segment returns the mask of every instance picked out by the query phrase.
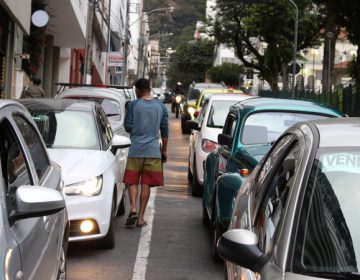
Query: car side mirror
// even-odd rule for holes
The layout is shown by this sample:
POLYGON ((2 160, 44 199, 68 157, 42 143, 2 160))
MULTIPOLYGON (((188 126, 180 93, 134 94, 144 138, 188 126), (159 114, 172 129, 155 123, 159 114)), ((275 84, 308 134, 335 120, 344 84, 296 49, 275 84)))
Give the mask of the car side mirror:
POLYGON ((219 256, 225 260, 229 261, 237 265, 251 270, 258 273, 266 262, 266 257, 259 248, 258 243, 258 238, 256 234, 248 230, 240 229, 234 229, 226 232, 221 236, 218 242, 217 248, 219 256))
POLYGON ((21 186, 17 188, 15 196, 16 202, 16 211, 9 216, 9 223, 12 224, 16 221, 29 218, 40 217, 50 215, 58 212, 62 210, 66 207, 65 201, 62 195, 59 191, 52 189, 44 187, 36 186, 21 186))
POLYGON ((189 129, 193 130, 200 131, 199 123, 197 121, 193 120, 188 120, 186 123, 186 127, 189 129))
POLYGON ((219 134, 218 137, 218 144, 220 145, 224 145, 229 147, 229 149, 232 145, 232 143, 233 139, 232 136, 225 134, 219 134))
POLYGON ((127 137, 116 134, 115 134, 112 139, 112 140, 111 144, 113 149, 122 149, 130 147, 131 143, 130 139, 127 137))

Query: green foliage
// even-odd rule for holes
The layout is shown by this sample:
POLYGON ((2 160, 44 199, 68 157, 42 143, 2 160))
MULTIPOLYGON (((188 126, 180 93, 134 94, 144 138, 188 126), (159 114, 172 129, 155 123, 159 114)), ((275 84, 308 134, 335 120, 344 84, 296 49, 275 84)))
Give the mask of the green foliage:
POLYGON ((168 0, 144 0, 144 10, 148 11, 163 7, 174 6, 175 10, 172 15, 164 14, 155 17, 157 22, 150 23, 150 30, 151 34, 166 32, 175 34, 169 39, 164 38, 161 41, 161 47, 166 48, 170 47, 174 49, 180 44, 184 42, 193 39, 193 35, 195 30, 196 22, 200 20, 205 20, 206 0, 168 0))
POLYGON ((223 63, 223 64, 219 66, 211 67, 207 73, 209 76, 212 82, 214 82, 218 83, 222 81, 227 85, 230 86, 237 86, 239 83, 239 74, 243 74, 244 72, 244 67, 241 65, 236 64, 232 63, 223 63))
MULTIPOLYGON (((259 70, 260 74, 270 85, 273 89, 277 89, 277 78, 283 68, 282 66, 290 63, 292 58, 294 33, 294 8, 288 0, 271 0, 264 2, 250 3, 244 0, 236 2, 229 0, 217 0, 218 15, 217 19, 211 24, 213 28, 213 34, 218 41, 234 47, 237 55, 245 66, 259 70), (265 51, 258 51, 263 47, 265 51)), ((312 11, 313 6, 311 0, 297 0, 296 2, 299 9, 299 23, 298 50, 310 47, 317 44, 319 30, 316 16, 312 11)))
POLYGON ((168 85, 170 88, 174 88, 177 82, 181 82, 186 88, 192 81, 199 82, 204 82, 207 70, 211 67, 213 60, 214 43, 212 41, 208 41, 192 41, 188 43, 181 44, 177 49, 176 53, 173 54, 172 58, 167 70, 168 81, 168 85))

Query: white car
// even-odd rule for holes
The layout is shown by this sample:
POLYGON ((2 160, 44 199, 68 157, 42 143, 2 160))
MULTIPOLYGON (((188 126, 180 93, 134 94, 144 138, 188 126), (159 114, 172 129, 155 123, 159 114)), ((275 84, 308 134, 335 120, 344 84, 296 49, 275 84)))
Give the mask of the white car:
POLYGON ((122 182, 130 139, 126 137, 113 134, 110 124, 101 106, 94 102, 65 99, 30 99, 21 101, 30 112, 41 133, 49 152, 50 157, 62 167, 62 174, 65 186, 64 190, 70 223, 70 241, 77 241, 97 239, 102 239, 103 248, 113 248, 115 244, 114 231, 114 217, 125 212, 124 197, 125 186, 122 182))
POLYGON ((126 102, 130 101, 129 96, 130 93, 125 94, 125 92, 131 91, 128 89, 121 90, 110 88, 84 87, 76 87, 64 91, 57 95, 56 98, 79 99, 97 102, 99 104, 100 104, 109 120, 114 133, 120 135, 127 136, 129 135, 125 132, 124 125, 125 112, 126 102))
POLYGON ((161 88, 152 88, 151 90, 153 98, 156 99, 157 99, 162 102, 166 101, 165 100, 165 89, 161 88))
POLYGON ((204 176, 203 163, 208 155, 210 153, 218 148, 217 140, 218 136, 222 131, 230 106, 245 99, 251 98, 251 95, 241 94, 217 94, 215 95, 211 95, 205 102, 196 120, 192 121, 188 121, 187 125, 192 131, 190 136, 189 147, 188 179, 192 186, 192 195, 196 196, 200 196, 203 190, 204 176))

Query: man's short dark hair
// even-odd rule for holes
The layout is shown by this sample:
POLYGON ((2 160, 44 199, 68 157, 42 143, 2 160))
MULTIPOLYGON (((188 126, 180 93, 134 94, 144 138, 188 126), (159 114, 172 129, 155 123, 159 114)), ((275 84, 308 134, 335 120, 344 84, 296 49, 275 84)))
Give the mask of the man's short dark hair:
POLYGON ((135 87, 140 90, 150 90, 150 84, 148 80, 144 78, 142 78, 138 79, 135 83, 135 87))

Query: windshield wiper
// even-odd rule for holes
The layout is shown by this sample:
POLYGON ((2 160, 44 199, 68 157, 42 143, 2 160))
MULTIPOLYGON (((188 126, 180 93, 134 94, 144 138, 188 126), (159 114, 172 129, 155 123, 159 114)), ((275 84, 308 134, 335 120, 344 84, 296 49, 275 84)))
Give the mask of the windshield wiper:
POLYGON ((358 272, 334 272, 318 271, 314 271, 312 272, 308 272, 302 273, 311 276, 319 277, 323 278, 336 279, 360 279, 360 273, 358 272))

